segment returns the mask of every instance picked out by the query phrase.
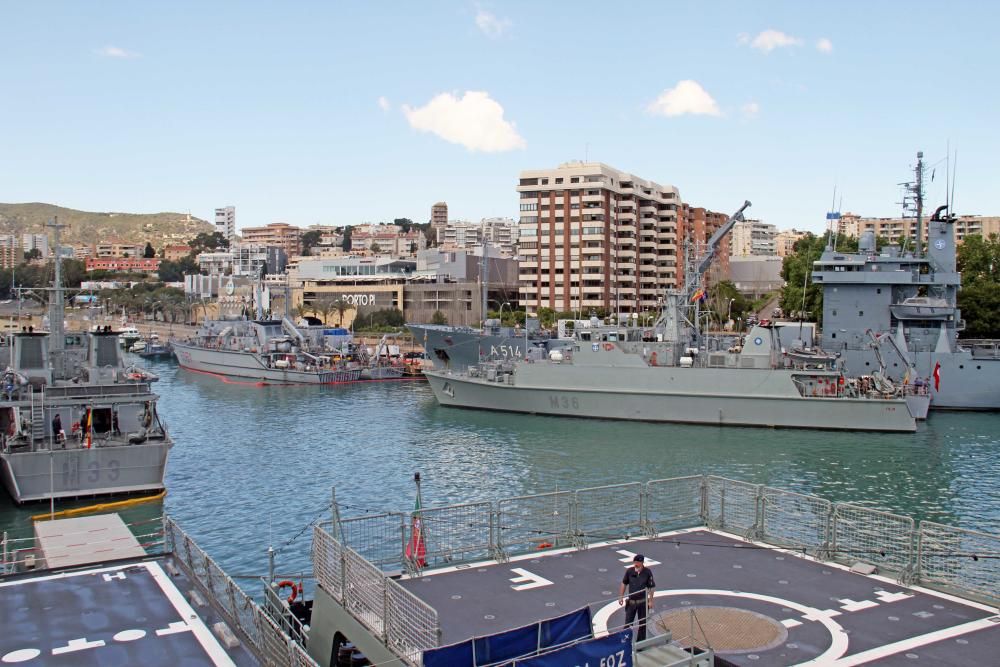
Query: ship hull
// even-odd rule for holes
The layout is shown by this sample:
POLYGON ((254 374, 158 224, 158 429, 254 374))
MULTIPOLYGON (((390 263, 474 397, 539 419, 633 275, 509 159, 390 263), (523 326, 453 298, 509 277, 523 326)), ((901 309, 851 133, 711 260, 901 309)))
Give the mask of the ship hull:
MULTIPOLYGON (((1000 410, 1000 359, 974 357, 969 353, 932 353, 908 352, 914 360, 918 376, 930 380, 931 409, 962 410, 977 410, 981 411, 1000 410), (938 389, 934 388, 933 372, 938 362, 940 380, 938 389)), ((862 373, 878 367, 877 359, 871 351, 845 349, 840 353, 850 373, 862 373)), ((887 374, 897 381, 902 379, 902 365, 887 368, 887 374)))
POLYGON ((70 498, 160 491, 164 489, 164 476, 170 445, 169 440, 158 443, 148 441, 140 445, 104 446, 35 452, 11 452, 2 454, 2 471, 3 483, 11 497, 17 504, 54 498, 70 498))
POLYGON ((320 372, 310 372, 266 367, 257 355, 247 352, 219 349, 215 350, 174 342, 173 347, 180 366, 189 370, 265 382, 288 384, 334 384, 361 380, 362 369, 331 370, 320 372))
MULTIPOLYGON (((787 375, 770 371, 701 369, 633 368, 606 368, 596 372, 579 372, 573 366, 550 366, 542 379, 528 371, 529 378, 509 376, 502 382, 434 370, 424 372, 438 401, 445 406, 548 415, 642 421, 737 426, 909 432, 916 431, 916 422, 904 400, 889 401, 835 397, 804 397, 790 394, 795 389, 787 375)), ((518 373, 527 368, 531 365, 518 367, 518 373)))
POLYGON ((462 371, 485 360, 496 359, 520 359, 524 357, 528 344, 524 336, 486 335, 477 330, 439 325, 406 324, 416 343, 424 346, 425 358, 436 368, 449 368, 453 370, 462 371))

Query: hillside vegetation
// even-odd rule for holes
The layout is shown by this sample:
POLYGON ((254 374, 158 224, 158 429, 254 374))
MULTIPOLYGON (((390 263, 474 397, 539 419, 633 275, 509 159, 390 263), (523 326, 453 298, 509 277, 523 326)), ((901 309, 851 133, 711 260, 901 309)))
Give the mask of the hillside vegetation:
POLYGON ((54 217, 58 217, 59 222, 70 226, 62 232, 63 244, 92 244, 98 241, 122 240, 134 243, 150 242, 158 249, 167 244, 177 244, 194 237, 199 233, 213 231, 214 226, 203 220, 186 214, 171 212, 140 214, 113 212, 88 212, 42 203, 0 204, 0 234, 42 233, 46 231, 44 225, 54 217))

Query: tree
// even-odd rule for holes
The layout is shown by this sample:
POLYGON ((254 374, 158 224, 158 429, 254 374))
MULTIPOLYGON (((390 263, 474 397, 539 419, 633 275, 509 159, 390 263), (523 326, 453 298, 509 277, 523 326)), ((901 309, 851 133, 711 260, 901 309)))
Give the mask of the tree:
POLYGON ((339 298, 332 304, 335 310, 338 314, 338 325, 342 326, 345 313, 349 310, 356 308, 355 305, 343 298, 339 298))
POLYGON ((405 233, 409 232, 414 225, 413 221, 408 218, 395 218, 392 223, 399 226, 402 232, 405 233))
POLYGON ((377 254, 381 252, 381 248, 378 244, 378 243, 373 242, 370 246, 370 250, 372 254, 377 254))
POLYGON ((988 238, 984 238, 980 235, 967 235, 957 250, 957 261, 958 269, 962 274, 963 283, 967 284, 977 281, 984 280, 1000 284, 1000 237, 992 233, 988 238))
POLYGON ((221 248, 225 249, 229 247, 229 242, 221 232, 201 232, 193 239, 187 243, 192 249, 191 254, 196 255, 202 252, 211 252, 221 248))
POLYGON ((711 309, 715 313, 717 321, 725 323, 730 316, 734 320, 742 318, 749 305, 746 299, 737 289, 734 283, 730 281, 722 281, 709 287, 709 301, 711 309))
POLYGON ((42 255, 40 249, 36 248, 32 248, 24 253, 24 257, 25 261, 30 261, 36 259, 41 259, 42 255))
POLYGON ((156 251, 148 240, 144 250, 143 257, 146 258, 156 258, 156 251))
POLYGON ((431 323, 437 325, 447 325, 448 323, 447 317, 440 310, 436 310, 432 316, 431 323))
POLYGON ((199 274, 199 266, 196 260, 192 256, 187 256, 175 261, 164 260, 160 262, 158 269, 158 277, 161 282, 178 282, 183 281, 185 275, 199 274))
POLYGON ((349 225, 344 228, 342 246, 343 252, 350 252, 352 249, 352 227, 349 225))
POLYGON ((309 230, 302 234, 301 239, 302 255, 310 255, 312 248, 320 244, 322 233, 320 230, 309 230))

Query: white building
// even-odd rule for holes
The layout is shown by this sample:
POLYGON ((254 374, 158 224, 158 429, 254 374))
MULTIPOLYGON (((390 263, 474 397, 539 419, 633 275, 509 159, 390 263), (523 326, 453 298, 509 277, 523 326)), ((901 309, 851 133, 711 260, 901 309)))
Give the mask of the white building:
POLYGON ((778 255, 777 240, 778 231, 775 225, 764 223, 758 220, 747 220, 735 224, 731 232, 731 257, 774 256, 778 255))
POLYGON ((22 235, 22 246, 24 253, 36 249, 40 251, 42 259, 47 259, 50 254, 48 238, 47 234, 37 234, 27 233, 22 235))
POLYGON ((234 205, 215 209, 215 231, 222 234, 231 243, 236 233, 236 217, 234 205))
POLYGON ((451 221, 437 230, 437 241, 444 249, 453 250, 470 249, 481 246, 484 241, 500 248, 507 255, 515 255, 518 236, 518 225, 512 218, 486 218, 477 223, 457 220, 451 221))

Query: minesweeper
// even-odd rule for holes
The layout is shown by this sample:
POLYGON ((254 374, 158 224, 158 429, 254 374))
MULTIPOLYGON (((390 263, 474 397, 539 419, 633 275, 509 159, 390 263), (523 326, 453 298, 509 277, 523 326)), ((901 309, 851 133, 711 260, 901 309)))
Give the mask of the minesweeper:
POLYGON ((388 380, 402 377, 404 370, 403 364, 389 361, 384 337, 374 355, 369 355, 365 345, 351 343, 351 333, 342 328, 297 326, 288 316, 281 319, 237 319, 207 320, 192 339, 173 339, 171 345, 181 367, 191 370, 257 381, 287 384, 334 384, 368 380, 388 380))
POLYGON ((879 368, 865 377, 847 377, 838 357, 804 345, 785 347, 775 327, 757 325, 743 338, 735 337, 731 344, 702 335, 695 323, 700 322, 700 282, 716 253, 720 242, 751 203, 747 202, 709 239, 707 252, 697 263, 691 262, 684 274, 691 277, 684 289, 667 291, 661 316, 653 327, 603 325, 596 320, 574 323, 571 340, 557 349, 529 348, 525 360, 487 361, 463 370, 441 369, 424 370, 438 402, 447 406, 552 415, 702 424, 914 432, 917 420, 925 418, 930 401, 927 384, 893 384, 879 368))
MULTIPOLYGON (((59 261, 57 257, 53 294, 49 302, 51 332, 25 330, 10 336, 10 364, 0 375, 0 472, 8 492, 16 503, 63 498, 163 491, 166 463, 172 442, 157 412, 157 396, 150 387, 157 376, 122 359, 118 333, 105 326, 88 333, 63 332, 64 304, 59 261)), ((57 248, 59 226, 55 226, 57 248)))

